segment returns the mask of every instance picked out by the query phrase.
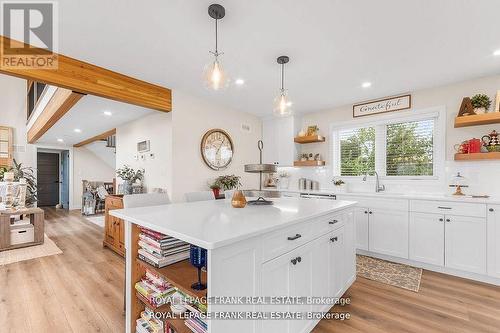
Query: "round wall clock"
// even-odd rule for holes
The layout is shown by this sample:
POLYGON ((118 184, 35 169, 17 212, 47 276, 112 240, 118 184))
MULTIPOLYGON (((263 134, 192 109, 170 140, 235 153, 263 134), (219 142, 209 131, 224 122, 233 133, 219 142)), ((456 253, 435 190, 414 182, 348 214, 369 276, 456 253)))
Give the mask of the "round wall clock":
POLYGON ((228 133, 220 129, 211 129, 203 137, 201 143, 201 154, 205 163, 213 170, 222 170, 228 167, 232 160, 234 150, 233 147, 233 143, 228 133))

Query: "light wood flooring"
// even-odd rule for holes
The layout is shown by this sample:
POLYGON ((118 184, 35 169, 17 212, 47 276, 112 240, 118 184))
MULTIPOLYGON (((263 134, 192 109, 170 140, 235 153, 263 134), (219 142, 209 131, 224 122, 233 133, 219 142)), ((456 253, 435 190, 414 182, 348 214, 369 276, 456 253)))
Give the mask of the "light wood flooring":
MULTIPOLYGON (((102 229, 83 219, 78 211, 69 212, 46 209, 46 233, 62 250, 63 254, 16 263, 0 267, 0 332, 42 333, 47 332, 123 332, 125 320, 123 314, 123 259, 110 251, 102 248, 102 229)), ((313 333, 327 333, 340 332, 344 333, 441 332, 500 332, 500 287, 493 286, 431 272, 424 270, 420 292, 416 293, 361 278, 349 289, 346 296, 351 297, 352 304, 336 311, 350 312, 352 319, 345 321, 322 320, 313 333)))

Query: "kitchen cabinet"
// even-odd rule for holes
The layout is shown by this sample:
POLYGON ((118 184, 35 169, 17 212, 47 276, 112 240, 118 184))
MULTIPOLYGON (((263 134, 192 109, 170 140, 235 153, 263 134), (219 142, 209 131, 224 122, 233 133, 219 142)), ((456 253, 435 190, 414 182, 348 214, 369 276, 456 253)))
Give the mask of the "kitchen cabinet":
POLYGON ((444 215, 440 214, 436 214, 416 212, 412 212, 410 215, 410 224, 409 235, 410 233, 409 259, 421 262, 440 266, 444 266, 445 228, 444 215))
POLYGON ((354 281, 356 274, 356 239, 354 219, 354 211, 346 212, 344 216, 345 221, 344 232, 344 262, 343 277, 343 281, 342 286, 351 281, 354 281))
POLYGON ((354 208, 354 218, 356 234, 356 248, 367 251, 369 250, 369 229, 368 231, 369 223, 369 219, 368 208, 360 207, 354 208))
POLYGON ((116 217, 110 215, 109 211, 116 209, 123 209, 123 201, 122 196, 118 195, 111 195, 106 197, 105 202, 105 220, 104 235, 103 246, 108 247, 108 248, 122 256, 124 256, 125 250, 125 240, 124 221, 116 217))
POLYGON ((500 205, 488 205, 487 226, 487 250, 488 256, 487 269, 488 275, 493 277, 500 278, 500 205))
POLYGON ((369 217, 369 251, 396 257, 408 259, 408 243, 409 239, 408 212, 374 208, 370 208, 368 213, 369 217))
POLYGON ((445 266, 449 268, 456 269, 481 274, 486 274, 486 220, 485 218, 445 215, 445 266))
POLYGON ((296 130, 296 122, 294 117, 289 117, 285 118, 279 118, 265 119, 263 122, 263 140, 264 144, 263 155, 263 163, 269 164, 273 164, 281 166, 293 166, 293 162, 297 157, 297 150, 294 142, 294 138, 296 130))

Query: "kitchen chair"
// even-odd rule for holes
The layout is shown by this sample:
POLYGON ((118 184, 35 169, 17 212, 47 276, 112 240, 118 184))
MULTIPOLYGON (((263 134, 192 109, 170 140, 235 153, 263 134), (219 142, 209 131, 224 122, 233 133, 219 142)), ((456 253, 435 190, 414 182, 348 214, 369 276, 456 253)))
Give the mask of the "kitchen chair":
POLYGON ((215 197, 213 191, 200 191, 198 192, 193 192, 185 193, 185 200, 188 202, 204 201, 215 200, 215 197))

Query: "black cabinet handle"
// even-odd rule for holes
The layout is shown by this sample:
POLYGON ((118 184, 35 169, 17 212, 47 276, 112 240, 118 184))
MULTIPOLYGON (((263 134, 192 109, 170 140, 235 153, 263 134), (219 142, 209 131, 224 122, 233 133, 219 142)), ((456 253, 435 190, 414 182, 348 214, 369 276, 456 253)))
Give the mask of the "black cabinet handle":
POLYGON ((450 219, 446 219, 446 222, 451 222, 451 220, 450 219))
POLYGON ((330 238, 331 241, 334 242, 338 241, 338 237, 337 237, 330 238))
POLYGON ((489 211, 492 212, 495 210, 493 208, 489 208, 489 211))
POLYGON ((298 257, 297 258, 297 262, 300 263, 302 259, 300 256, 298 257))
POLYGON ((371 211, 369 211, 369 214, 373 214, 373 212, 371 211))
POLYGON ((365 214, 368 214, 368 211, 364 211, 365 214))
POLYGON ((441 222, 445 220, 442 218, 439 219, 440 223, 441 222))
POLYGON ((301 234, 296 234, 296 235, 292 237, 288 237, 287 239, 291 241, 295 240, 303 236, 299 235, 301 234))
POLYGON ((297 259, 295 258, 291 260, 291 263, 294 265, 298 264, 297 263, 297 259))
POLYGON ((330 222, 328 223, 332 225, 338 223, 338 220, 331 220, 333 221, 328 221, 330 222))
POLYGON ((450 210, 453 208, 450 207, 438 206, 438 209, 443 209, 450 210))

